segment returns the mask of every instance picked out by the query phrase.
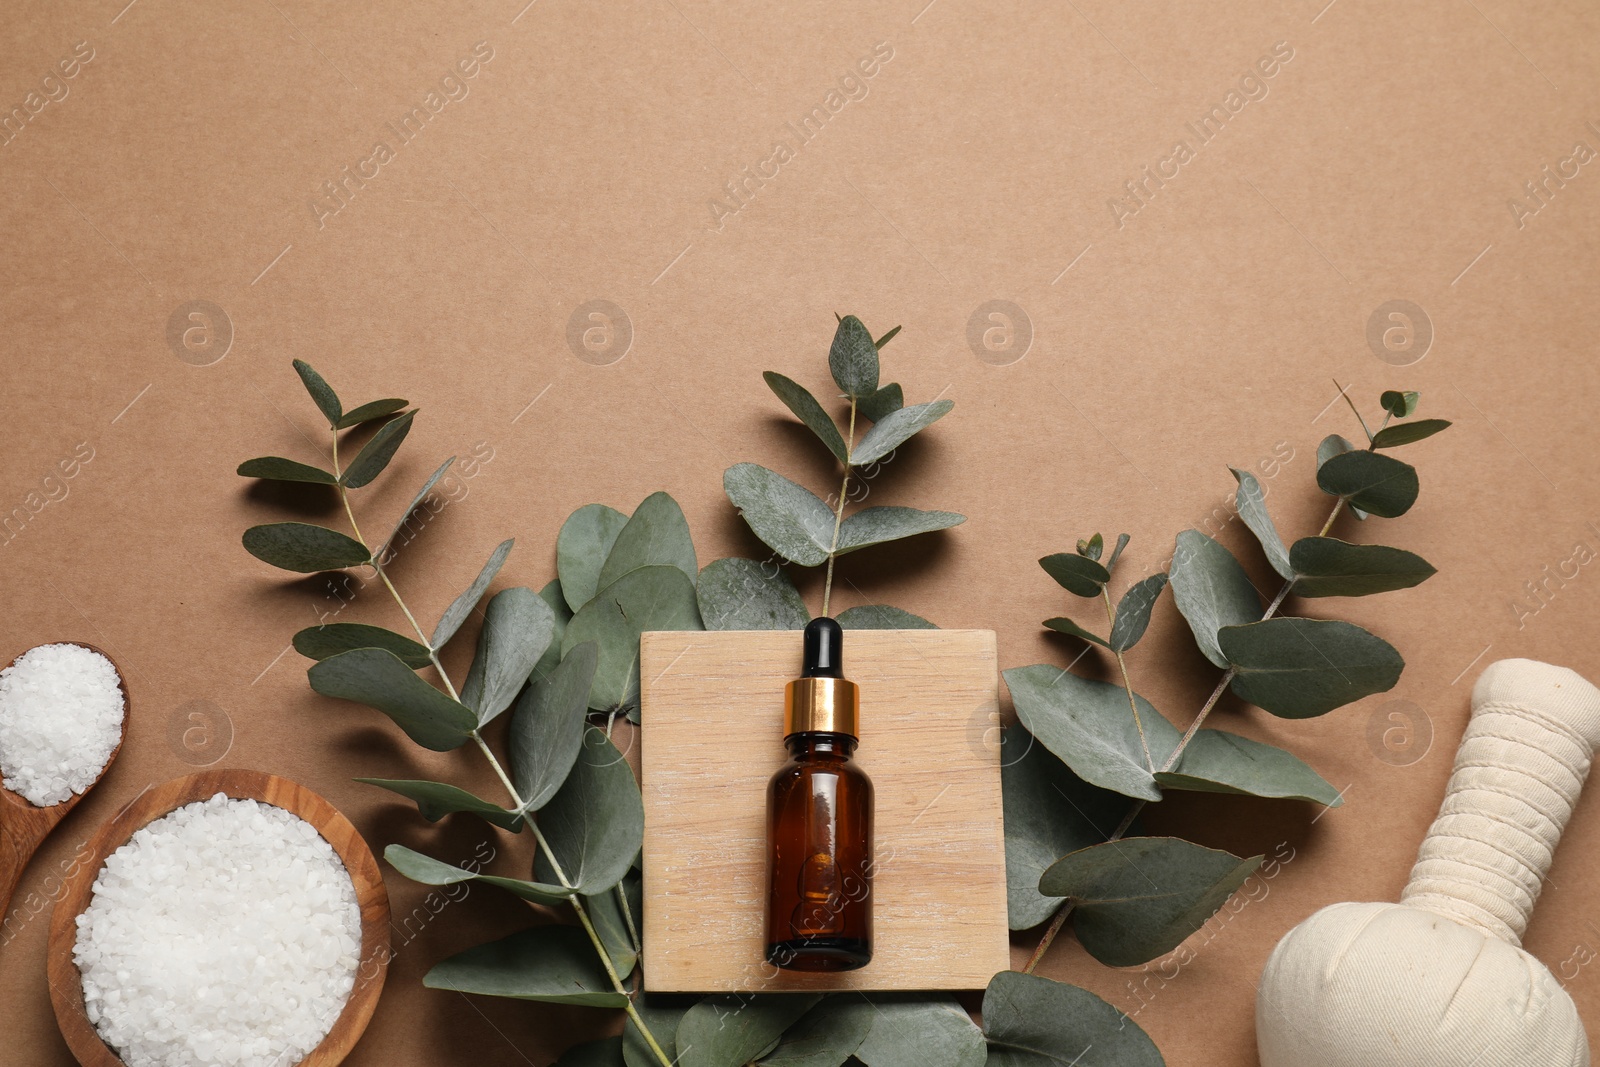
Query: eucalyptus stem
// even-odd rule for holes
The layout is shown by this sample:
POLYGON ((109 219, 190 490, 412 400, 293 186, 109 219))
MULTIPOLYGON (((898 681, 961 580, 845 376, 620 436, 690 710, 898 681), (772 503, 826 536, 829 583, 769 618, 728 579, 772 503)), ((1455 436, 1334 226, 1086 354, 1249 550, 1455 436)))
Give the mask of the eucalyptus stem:
POLYGON ((846 440, 847 447, 844 465, 844 473, 835 514, 835 523, 827 563, 821 614, 828 617, 834 569, 843 515, 852 469, 854 428, 857 414, 857 400, 852 395, 850 403, 850 412, 848 432, 846 440))
MULTIPOLYGON (((367 550, 373 568, 415 631, 421 644, 427 648, 429 658, 451 698, 459 701, 459 695, 444 669, 430 638, 425 633, 389 577, 378 557, 362 535, 351 504, 348 491, 342 481, 338 480, 335 485, 356 540, 367 550)), ((332 460, 335 478, 342 479, 342 473, 339 462, 339 443, 338 430, 333 429, 332 460)))
POLYGON ((635 952, 642 954, 642 941, 636 925, 623 883, 619 882, 613 889, 618 901, 635 952))
MULTIPOLYGON (((648 1045, 664 1067, 674 1067, 672 1060, 666 1055, 635 1007, 630 993, 617 971, 603 940, 594 926, 578 895, 574 894, 567 899, 590 940, 616 992, 626 997, 624 1007, 648 1045)), ((429 649, 429 658, 452 699, 459 700, 459 695, 428 638, 361 533, 346 489, 342 482, 337 484, 337 489, 356 540, 367 550, 373 566, 396 603, 411 623, 423 645, 429 649)), ((516 810, 521 811, 526 804, 505 769, 478 731, 474 729, 469 734, 511 797, 516 810)), ((524 819, 564 889, 576 889, 568 879, 554 851, 536 823, 524 814, 524 819)), ((338 431, 334 430, 332 455, 335 477, 340 477, 338 453, 338 431)), ((622 904, 635 947, 640 943, 624 896, 622 904)))
MULTIPOLYGON (((1177 764, 1183 753, 1237 674, 1237 668, 1229 666, 1162 767, 1161 772, 1169 771, 1177 764)), ((1032 973, 1072 912, 1074 906, 1070 900, 1058 908, 1022 973, 1032 973)), ((1136 799, 1115 830, 1107 839, 1108 844, 1121 839, 1149 801, 1136 799)), ((1262 616, 1262 622, 1273 618, 1292 589, 1293 583, 1292 579, 1285 582, 1262 616)), ((1346 503, 1346 498, 1339 497, 1317 536, 1326 536, 1346 503)), ((1130 705, 1132 701, 1132 691, 1129 685, 1130 705)), ((1124 667, 1123 673, 1126 684, 1127 673, 1124 667)), ((1119 666, 1123 658, 1118 654, 1119 666)))
MULTIPOLYGON (((1123 653, 1119 650, 1112 649, 1122 677, 1123 684, 1138 732, 1148 770, 1154 771, 1154 763, 1137 705, 1123 653)), ((1114 633, 1115 615, 1107 588, 1102 585, 1101 592, 1107 613, 1108 623, 1114 633)))
POLYGON ((514 805, 517 810, 523 809, 525 802, 500 763, 486 743, 478 730, 474 729, 470 735, 492 767, 512 799, 514 805))
POLYGON ((1369 441, 1369 447, 1374 435, 1365 422, 1364 418, 1348 394, 1347 387, 1340 385, 1335 377, 1333 380, 1341 395, 1345 399, 1347 404, 1355 415, 1369 441))

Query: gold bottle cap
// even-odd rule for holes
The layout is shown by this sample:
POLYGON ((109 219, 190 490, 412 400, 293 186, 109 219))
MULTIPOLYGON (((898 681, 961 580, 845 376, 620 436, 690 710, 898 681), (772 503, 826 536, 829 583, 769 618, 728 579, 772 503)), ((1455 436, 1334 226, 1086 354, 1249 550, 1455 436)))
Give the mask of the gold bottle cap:
POLYGON ((805 732, 843 733, 858 738, 859 698, 857 685, 842 676, 842 630, 836 620, 825 616, 810 620, 804 632, 803 676, 787 684, 785 698, 785 736, 805 732))
POLYGON ((786 687, 784 724, 785 736, 803 732, 824 732, 843 733, 859 739, 859 692, 856 683, 846 679, 830 677, 802 677, 789 682, 786 687))

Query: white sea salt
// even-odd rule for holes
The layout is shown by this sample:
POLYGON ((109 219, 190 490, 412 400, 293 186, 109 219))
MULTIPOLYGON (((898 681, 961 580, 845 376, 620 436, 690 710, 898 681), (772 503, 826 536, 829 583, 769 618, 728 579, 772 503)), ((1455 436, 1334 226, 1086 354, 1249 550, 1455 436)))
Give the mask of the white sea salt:
POLYGON ((96 782, 121 737, 125 706, 116 669, 105 656, 76 644, 48 644, 30 649, 0 673, 0 773, 5 787, 37 806, 58 805, 96 782))
POLYGON ((360 912, 351 878, 334 850, 313 826, 282 808, 221 794, 181 807, 138 830, 108 858, 95 881, 90 904, 78 918, 74 958, 80 970, 87 1017, 128 1067, 294 1067, 327 1036, 353 988, 361 946, 360 912))

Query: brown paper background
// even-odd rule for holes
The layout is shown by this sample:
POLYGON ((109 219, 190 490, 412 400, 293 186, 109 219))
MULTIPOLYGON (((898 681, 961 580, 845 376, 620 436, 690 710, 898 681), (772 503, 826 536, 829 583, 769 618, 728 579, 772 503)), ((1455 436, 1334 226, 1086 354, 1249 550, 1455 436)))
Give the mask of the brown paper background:
MULTIPOLYGON (((7 349, 0 510, 21 507, 80 441, 94 457, 4 545, 3 656, 48 639, 84 638, 114 653, 134 694, 132 730, 116 767, 24 875, 0 969, 10 1060, 64 1064, 42 977, 46 918, 27 913, 80 840, 148 783, 188 772, 195 756, 167 736, 189 701, 211 701, 232 723, 227 763, 291 775, 346 810, 376 847, 398 840, 465 858, 491 832, 464 820, 436 829, 350 777, 452 776, 490 795, 494 784, 470 754, 419 754, 375 714, 313 699, 288 636, 337 604, 320 580, 287 581, 239 548, 244 526, 293 517, 294 497, 242 483, 234 465, 261 452, 312 460, 316 419, 287 362, 313 360, 352 403, 398 393, 424 410, 390 477, 361 494, 362 513, 381 526, 445 454, 494 452, 395 569, 420 614, 431 621, 504 535, 520 539, 501 581, 545 583, 560 520, 593 499, 626 508, 663 487, 684 503, 703 559, 761 552, 720 493, 723 468, 755 459, 823 490, 829 469, 759 380, 770 367, 821 390, 833 311, 855 311, 877 330, 904 323, 883 364, 914 400, 952 396, 957 410, 872 483, 872 501, 958 509, 971 521, 910 551, 862 552, 841 566, 842 604, 887 600, 948 626, 996 629, 1003 668, 1077 654, 1038 628, 1066 599, 1033 562, 1093 531, 1133 533, 1128 576, 1161 566, 1174 533, 1227 504, 1234 466, 1293 451, 1268 488, 1278 523, 1292 537, 1314 530, 1327 504, 1311 483, 1318 439, 1356 430, 1331 381, 1347 382, 1369 413, 1381 388, 1415 388, 1455 429, 1406 453, 1423 472, 1421 503, 1405 518, 1334 531, 1420 551, 1441 573, 1418 590, 1306 609, 1362 622, 1398 644, 1410 665, 1394 692, 1300 724, 1224 703, 1217 724, 1293 747, 1348 793, 1325 818, 1298 805, 1183 796, 1151 821, 1232 850, 1292 849, 1294 858, 1169 981, 1106 969, 1063 941, 1042 971, 1090 987, 1136 1015, 1175 1065, 1253 1063, 1253 981, 1277 936, 1324 902, 1396 896, 1439 798, 1476 670, 1497 656, 1531 655, 1597 674, 1595 567, 1562 563, 1599 547, 1594 294, 1600 163, 1586 165, 1520 228, 1507 202, 1582 143, 1600 145, 1600 19, 1589 5, 1291 0, 1263 4, 879 2, 846 12, 822 4, 481 0, 409 4, 21 2, 5 18, 0 105, 18 103, 82 39, 95 55, 0 153, 0 317, 7 349), (320 230, 307 205, 480 40, 495 52, 470 85, 320 230), (1295 55, 1212 141, 1120 229, 1107 204, 1278 41, 1295 55), (894 58, 718 233, 707 203, 881 41, 894 58), (1394 298, 1421 306, 1436 336, 1421 362, 1396 368, 1368 347, 1368 316, 1394 298), (595 367, 567 349, 568 316, 594 298, 625 309, 634 341, 620 362, 595 367), (993 298, 1021 306, 1034 334, 1026 356, 1003 368, 977 359, 966 335, 972 311, 993 298), (220 363, 190 366, 166 339, 173 310, 200 298, 223 308, 235 337, 220 363), (1426 756, 1404 767, 1376 758, 1366 731, 1394 699, 1414 703, 1434 735, 1426 756), (1513 607, 1541 579, 1549 602, 1530 618, 1513 607)), ((438 958, 526 921, 522 905, 485 893, 446 908, 398 951, 387 994, 352 1063, 542 1064, 609 1015, 428 992, 418 978, 438 958)), ((1600 967, 1576 965, 1600 945, 1600 790, 1590 790, 1568 834, 1526 944, 1563 976, 1588 1021, 1600 1012, 1600 967)), ((1142 692, 1182 723, 1215 680, 1167 598, 1131 664, 1142 692)), ((398 626, 399 613, 371 589, 341 616, 398 626)), ((398 912, 424 901, 416 886, 393 880, 398 912)))

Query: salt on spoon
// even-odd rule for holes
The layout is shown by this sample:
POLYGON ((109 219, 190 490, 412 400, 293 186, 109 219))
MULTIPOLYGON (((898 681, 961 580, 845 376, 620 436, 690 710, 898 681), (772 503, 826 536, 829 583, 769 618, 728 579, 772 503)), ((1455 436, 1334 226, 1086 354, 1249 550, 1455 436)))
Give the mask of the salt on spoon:
POLYGON ((78 642, 40 645, 22 654, 0 673, 0 840, 0 914, 6 913, 24 868, 47 836, 105 773, 121 746, 129 705, 126 684, 108 655, 92 646, 78 642))

